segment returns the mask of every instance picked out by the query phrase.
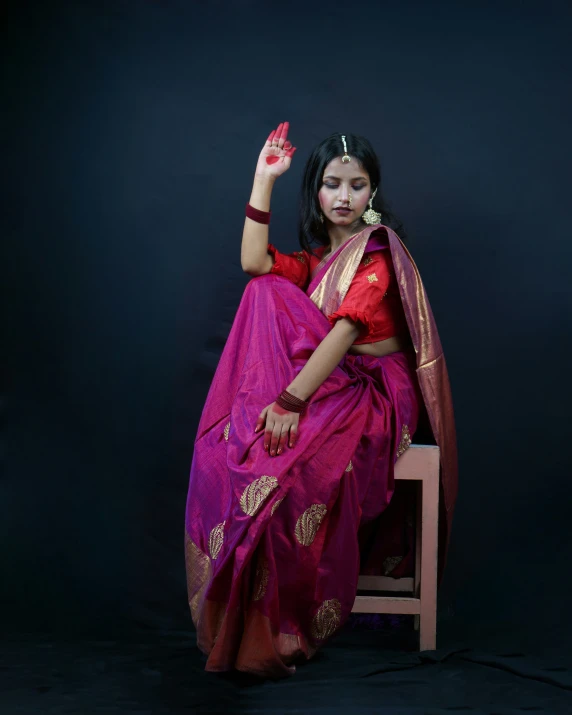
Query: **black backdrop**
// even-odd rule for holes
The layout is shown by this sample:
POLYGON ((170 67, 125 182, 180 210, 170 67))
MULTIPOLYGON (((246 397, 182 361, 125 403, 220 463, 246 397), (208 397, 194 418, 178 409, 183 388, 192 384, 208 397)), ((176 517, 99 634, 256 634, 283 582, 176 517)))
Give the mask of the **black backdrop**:
POLYGON ((315 143, 334 130, 367 135, 380 155, 386 195, 408 231, 408 244, 424 278, 445 349, 455 401, 460 453, 460 489, 447 572, 440 596, 440 624, 453 624, 458 634, 510 631, 556 639, 570 627, 564 604, 570 585, 570 274, 571 56, 569 46, 571 10, 566 2, 283 4, 258 1, 118 2, 16 3, 2 11, 3 107, 2 127, 4 280, 8 307, 5 348, 8 382, 5 404, 6 450, 0 530, 4 626, 11 631, 114 634, 140 629, 190 628, 184 583, 183 514, 194 436, 203 401, 246 280, 238 263, 244 211, 260 146, 276 123, 288 119, 297 151, 291 170, 276 183, 271 238, 283 251, 296 249, 296 205, 303 164, 315 143))

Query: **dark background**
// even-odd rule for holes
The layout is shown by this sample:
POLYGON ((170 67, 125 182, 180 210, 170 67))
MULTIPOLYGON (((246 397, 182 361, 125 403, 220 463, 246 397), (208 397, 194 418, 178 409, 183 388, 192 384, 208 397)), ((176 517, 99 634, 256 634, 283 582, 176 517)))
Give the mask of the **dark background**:
MULTIPOLYGON (((19 654, 22 643, 107 639, 119 645, 134 637, 180 633, 181 683, 188 661, 203 679, 186 601, 183 552, 184 506, 195 431, 208 387, 246 281, 238 260, 245 208, 261 143, 280 121, 289 120, 296 153, 291 170, 277 182, 272 201, 271 240, 282 250, 296 250, 297 198, 304 163, 315 144, 333 131, 367 135, 380 155, 385 196, 404 223, 434 311, 447 358, 456 412, 460 455, 460 485, 449 559, 439 605, 440 645, 484 650, 516 646, 525 658, 565 657, 570 636, 570 435, 571 276, 570 181, 572 102, 571 6, 565 2, 417 2, 307 3, 142 1, 5 3, 2 12, 2 224, 5 303, 5 463, 0 516, 2 627, 19 654)), ((325 654, 330 673, 342 675, 346 665, 325 654)), ((556 670, 572 685, 569 669, 556 670)))

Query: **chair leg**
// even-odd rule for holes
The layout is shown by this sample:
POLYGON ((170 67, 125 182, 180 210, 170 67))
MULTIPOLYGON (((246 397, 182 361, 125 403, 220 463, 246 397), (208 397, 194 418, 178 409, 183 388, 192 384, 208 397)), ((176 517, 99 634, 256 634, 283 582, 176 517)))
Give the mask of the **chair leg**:
MULTIPOLYGON (((422 485, 421 481, 415 481, 416 488, 415 499, 416 503, 415 508, 415 563, 414 586, 413 596, 418 599, 420 595, 421 563, 422 523, 422 485)), ((414 627, 415 631, 419 631, 420 625, 420 619, 419 615, 414 615, 414 627)))
POLYGON ((421 611, 420 616, 420 650, 435 650, 436 646, 437 578, 438 520, 439 476, 437 468, 436 473, 427 474, 422 481, 421 518, 421 563, 420 586, 421 611))

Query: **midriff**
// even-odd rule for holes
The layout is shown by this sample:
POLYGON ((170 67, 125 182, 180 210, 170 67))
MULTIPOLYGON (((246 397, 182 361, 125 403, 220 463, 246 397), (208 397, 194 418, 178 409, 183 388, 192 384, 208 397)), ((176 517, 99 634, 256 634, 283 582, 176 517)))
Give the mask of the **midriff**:
POLYGON ((357 345, 352 345, 348 351, 349 354, 355 354, 370 355, 376 357, 382 357, 398 351, 403 351, 411 348, 411 344, 410 339, 398 336, 395 336, 384 340, 370 343, 365 343, 357 345))

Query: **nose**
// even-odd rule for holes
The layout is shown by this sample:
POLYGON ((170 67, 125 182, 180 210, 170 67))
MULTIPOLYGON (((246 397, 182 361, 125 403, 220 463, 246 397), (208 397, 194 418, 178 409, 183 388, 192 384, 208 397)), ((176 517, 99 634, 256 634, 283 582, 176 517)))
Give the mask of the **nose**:
POLYGON ((349 200, 349 188, 345 185, 340 183, 339 198, 340 202, 348 202, 349 200))

